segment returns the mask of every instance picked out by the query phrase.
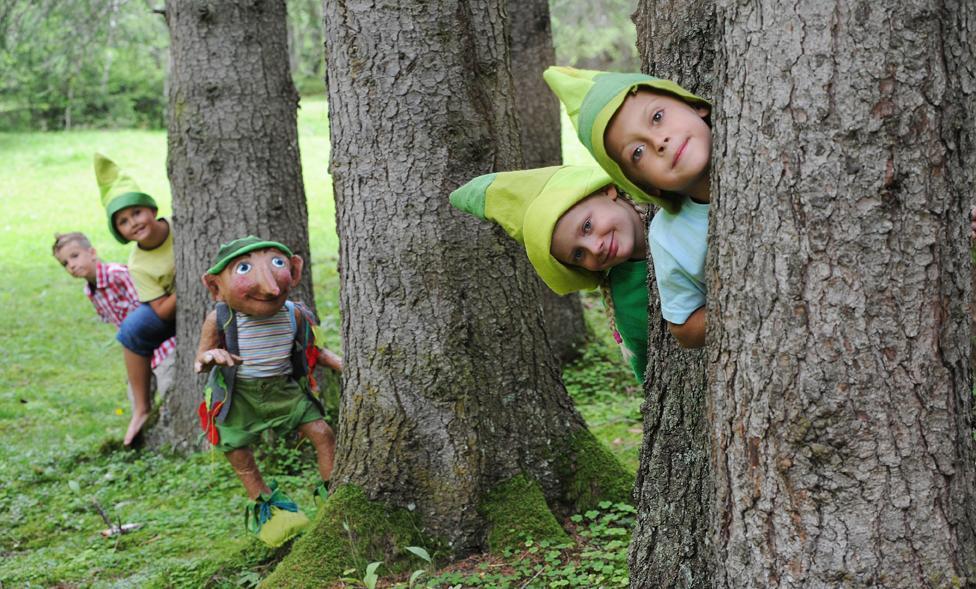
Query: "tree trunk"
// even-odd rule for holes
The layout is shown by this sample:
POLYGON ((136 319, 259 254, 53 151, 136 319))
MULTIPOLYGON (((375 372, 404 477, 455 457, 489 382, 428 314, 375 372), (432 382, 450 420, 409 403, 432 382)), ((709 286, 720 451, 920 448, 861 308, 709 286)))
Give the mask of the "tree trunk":
MULTIPOLYGON (((653 273, 653 261, 648 259, 649 317, 648 365, 645 377, 644 430, 636 487, 638 514, 629 554, 631 588, 655 587, 709 588, 714 570, 714 557, 710 543, 711 516, 714 491, 711 476, 706 399, 705 352, 680 349, 661 315, 660 301, 653 273)), ((675 81, 704 98, 712 95, 714 8, 711 0, 673 0, 669 2, 642 0, 634 17, 637 30, 637 44, 645 72, 675 81)))
POLYGON ((712 340, 709 359, 716 457, 715 472, 720 569, 716 587, 956 587, 976 584, 971 335, 967 306, 970 299, 967 208, 976 174, 974 147, 976 8, 968 1, 886 0, 868 3, 720 3, 716 87, 721 89, 713 150, 726 154, 713 173, 713 265, 709 268, 711 292, 712 340))
POLYGON ((306 262, 302 283, 291 298, 313 303, 306 209, 297 138, 296 112, 298 97, 289 73, 285 5, 283 1, 241 3, 222 0, 203 2, 167 2, 166 16, 171 38, 171 65, 169 103, 168 167, 173 197, 178 302, 177 313, 177 376, 175 386, 160 408, 158 424, 149 431, 149 441, 153 446, 170 445, 185 449, 196 448, 199 429, 196 407, 200 399, 201 382, 191 371, 202 319, 213 304, 199 279, 213 260, 220 243, 251 234, 282 241, 306 262))
MULTIPOLYGON (((503 0, 435 1, 374 0, 360 1, 327 0, 325 10, 332 158, 340 247, 342 325, 345 361, 335 484, 340 498, 355 487, 391 513, 412 512, 424 534, 440 543, 448 557, 504 547, 498 537, 513 529, 530 530, 540 521, 556 523, 543 501, 539 512, 495 526, 539 495, 556 511, 568 511, 604 498, 626 499, 631 482, 622 467, 590 435, 563 386, 543 331, 539 285, 522 250, 497 227, 452 209, 448 193, 477 175, 521 165, 503 0)), ((322 562, 347 533, 336 529, 332 501, 267 582, 270 587, 312 574, 319 585, 326 583, 322 562)))
MULTIPOLYGON (((515 91, 515 102, 521 138, 522 168, 535 168, 556 165, 562 163, 561 140, 561 122, 559 102, 544 82, 542 74, 547 67, 556 63, 552 35, 548 0, 509 0, 507 7, 510 26, 511 68, 515 91)), ((582 307, 578 294, 559 296, 542 284, 541 289, 546 332, 554 353, 562 366, 580 357, 587 335, 587 330, 582 307)))

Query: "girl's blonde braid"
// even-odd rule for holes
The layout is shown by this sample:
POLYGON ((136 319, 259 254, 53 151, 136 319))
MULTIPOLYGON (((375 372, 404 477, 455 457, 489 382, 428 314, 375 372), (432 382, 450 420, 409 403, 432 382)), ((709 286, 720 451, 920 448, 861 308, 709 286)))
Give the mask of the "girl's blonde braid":
MULTIPOLYGON (((604 273, 599 285, 607 317, 612 334, 615 341, 620 347, 624 360, 629 363, 634 354, 623 342, 622 338, 616 327, 615 316, 615 312, 609 280, 610 272, 604 273)), ((637 211, 640 216, 643 226, 647 227, 651 212, 649 207, 640 206, 627 194, 618 188, 618 195, 628 203, 637 211)), ((646 231, 643 237, 647 238, 646 231)))

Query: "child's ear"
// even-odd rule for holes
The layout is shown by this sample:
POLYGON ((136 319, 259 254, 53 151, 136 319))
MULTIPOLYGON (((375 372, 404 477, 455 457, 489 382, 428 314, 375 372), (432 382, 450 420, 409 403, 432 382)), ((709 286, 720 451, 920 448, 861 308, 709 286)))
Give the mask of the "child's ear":
POLYGON ((696 107, 696 111, 701 118, 707 118, 710 114, 710 105, 702 103, 696 107))
POLYGON ((619 193, 615 185, 611 184, 605 188, 606 194, 613 200, 617 200, 619 193))
POLYGON ((297 286, 301 278, 303 267, 303 260, 299 255, 294 255, 288 260, 290 261, 291 281, 291 286, 293 287, 297 286))
POLYGON ((211 294, 212 300, 216 301, 219 300, 219 277, 208 273, 205 273, 201 278, 203 284, 211 294))

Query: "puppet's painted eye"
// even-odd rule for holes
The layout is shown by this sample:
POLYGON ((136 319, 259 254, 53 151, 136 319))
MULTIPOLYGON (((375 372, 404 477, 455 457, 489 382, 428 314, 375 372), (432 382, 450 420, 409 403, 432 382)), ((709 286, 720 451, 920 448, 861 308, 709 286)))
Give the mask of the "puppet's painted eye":
POLYGON ((286 264, 284 259, 280 257, 273 257, 271 260, 272 265, 277 268, 284 268, 286 264))
POLYGON ((235 274, 245 274, 250 271, 252 267, 249 262, 242 262, 235 267, 235 274))

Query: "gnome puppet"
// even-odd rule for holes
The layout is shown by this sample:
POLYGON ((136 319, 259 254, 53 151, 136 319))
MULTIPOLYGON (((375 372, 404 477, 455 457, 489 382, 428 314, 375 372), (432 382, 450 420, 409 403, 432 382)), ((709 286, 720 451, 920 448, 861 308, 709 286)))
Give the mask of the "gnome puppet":
POLYGON ((324 499, 334 460, 335 435, 325 420, 322 405, 313 394, 312 370, 318 361, 335 370, 342 370, 341 358, 316 346, 316 319, 302 304, 288 300, 289 291, 300 282, 303 260, 281 243, 248 236, 222 245, 211 268, 201 278, 217 303, 203 324, 195 365, 197 372, 211 369, 200 410, 201 424, 208 440, 219 450, 224 452, 252 501, 246 511, 247 528, 268 545, 276 548, 300 532, 310 521, 273 481, 266 485, 256 464, 251 448, 265 429, 284 434, 297 429, 315 445, 322 482, 315 493, 324 499))

